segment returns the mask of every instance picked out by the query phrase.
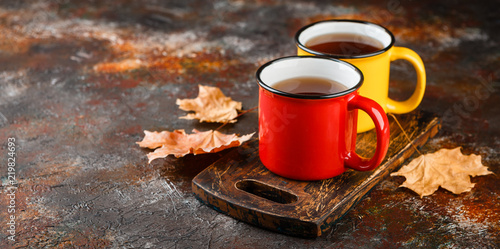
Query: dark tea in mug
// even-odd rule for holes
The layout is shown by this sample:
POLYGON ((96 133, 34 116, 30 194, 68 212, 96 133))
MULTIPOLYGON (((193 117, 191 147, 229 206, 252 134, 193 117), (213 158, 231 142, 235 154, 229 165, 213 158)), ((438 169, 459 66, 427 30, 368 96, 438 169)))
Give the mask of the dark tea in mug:
POLYGON ((348 89, 348 87, 340 83, 333 80, 319 77, 296 77, 294 78, 286 79, 278 82, 273 85, 273 89, 274 88, 281 91, 295 94, 308 95, 327 95, 336 93, 344 91, 348 89))
POLYGON ((369 54, 380 50, 384 48, 383 44, 379 41, 373 38, 366 36, 356 34, 346 33, 330 33, 311 38, 310 40, 305 43, 306 47, 318 52, 335 55, 346 55, 351 56, 356 55, 369 54))

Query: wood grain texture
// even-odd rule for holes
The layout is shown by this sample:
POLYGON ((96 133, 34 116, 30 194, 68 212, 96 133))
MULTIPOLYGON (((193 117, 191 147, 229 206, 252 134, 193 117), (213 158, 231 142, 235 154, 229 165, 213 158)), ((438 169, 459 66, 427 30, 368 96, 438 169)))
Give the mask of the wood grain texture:
MULTIPOLYGON (((320 181, 297 181, 284 178, 274 174, 266 169, 261 162, 258 155, 258 140, 253 140, 229 153, 196 176, 192 183, 193 192, 198 199, 218 211, 254 225, 285 234, 302 237, 315 237, 320 236, 325 232, 369 191, 379 182, 387 176, 413 154, 415 150, 394 120, 390 116, 391 140, 389 149, 385 161, 376 169, 369 172, 363 172, 348 170, 340 176, 320 181)), ((396 116, 398 120, 412 141, 415 146, 421 146, 439 131, 440 120, 432 114, 419 112, 409 114, 396 116)), ((359 154, 368 156, 373 153, 376 139, 375 131, 371 131, 358 135, 357 148, 359 154)))

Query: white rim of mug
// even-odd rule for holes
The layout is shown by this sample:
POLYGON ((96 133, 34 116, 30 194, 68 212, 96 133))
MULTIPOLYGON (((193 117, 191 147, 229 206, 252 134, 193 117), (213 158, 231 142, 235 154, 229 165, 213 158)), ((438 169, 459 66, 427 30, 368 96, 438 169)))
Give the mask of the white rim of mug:
POLYGON ((329 99, 347 95, 359 89, 363 83, 364 77, 361 71, 355 66, 350 63, 340 60, 333 58, 321 56, 289 56, 285 57, 281 57, 268 62, 264 64, 257 70, 256 75, 259 85, 266 90, 272 93, 287 97, 299 99, 329 99), (348 67, 349 68, 359 75, 359 80, 351 87, 343 91, 330 94, 320 95, 314 95, 296 94, 283 91, 274 88, 265 83, 261 78, 261 74, 264 69, 273 64, 278 63, 285 60, 302 60, 302 59, 325 60, 332 61, 348 67))
MULTIPOLYGON (((295 42, 298 47, 308 53, 319 56, 325 56, 337 58, 342 59, 349 59, 364 58, 371 57, 376 55, 381 54, 387 51, 394 45, 395 41, 394 35, 386 28, 380 25, 366 21, 359 20, 343 19, 333 19, 331 20, 326 20, 315 22, 305 26, 298 30, 295 36, 295 42), (325 53, 313 50, 309 48, 302 43, 301 43, 299 38, 304 31, 314 26, 320 24, 327 23, 329 22, 347 22, 372 26, 376 27, 385 31, 390 37, 390 41, 388 45, 381 49, 371 53, 362 54, 358 55, 351 55, 333 54, 325 53)), ((372 38, 372 36, 368 36, 372 38)))

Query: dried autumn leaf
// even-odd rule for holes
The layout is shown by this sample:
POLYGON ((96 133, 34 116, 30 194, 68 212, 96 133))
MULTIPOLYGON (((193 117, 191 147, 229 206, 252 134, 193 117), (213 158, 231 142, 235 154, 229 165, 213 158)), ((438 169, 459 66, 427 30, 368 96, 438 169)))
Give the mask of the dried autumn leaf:
POLYGON ((172 132, 167 131, 157 132, 152 132, 145 130, 145 137, 141 142, 137 142, 140 147, 154 149, 156 150, 147 155, 150 162, 157 158, 163 158, 173 154, 176 157, 181 157, 187 154, 195 154, 214 153, 229 148, 238 146, 252 137, 254 133, 239 137, 234 134, 227 135, 213 130, 202 132, 193 129, 193 134, 186 134, 184 130, 175 130, 172 132))
POLYGON ((440 186, 456 194, 458 194, 469 191, 476 185, 470 181, 470 176, 475 176, 493 174, 481 162, 481 156, 472 154, 468 156, 463 155, 459 147, 451 150, 446 149, 442 149, 434 153, 419 156, 407 165, 403 167, 397 172, 391 173, 391 176, 404 176, 407 180, 399 187, 405 187, 411 189, 422 197, 433 194, 440 186))
POLYGON ((227 122, 232 123, 236 122, 235 118, 238 116, 238 112, 242 109, 242 102, 233 101, 230 97, 226 97, 219 88, 199 85, 199 93, 197 98, 193 99, 177 99, 176 102, 180 109, 187 111, 196 111, 180 118, 185 119, 199 119, 201 123, 202 121, 210 122, 219 122, 223 123, 227 122))

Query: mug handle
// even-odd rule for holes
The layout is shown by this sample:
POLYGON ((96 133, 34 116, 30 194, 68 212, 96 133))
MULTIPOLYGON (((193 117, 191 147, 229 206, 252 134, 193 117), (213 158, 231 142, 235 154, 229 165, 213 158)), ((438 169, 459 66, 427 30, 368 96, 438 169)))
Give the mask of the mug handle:
POLYGON ((410 98, 404 101, 398 101, 388 98, 387 104, 386 106, 389 113, 399 114, 411 112, 413 110, 419 105, 424 95, 426 83, 426 75, 424 65, 419 55, 412 50, 407 48, 401 47, 394 47, 390 57, 391 61, 402 59, 409 61, 412 64, 416 71, 417 77, 417 82, 415 90, 410 98))
MULTIPOLYGON (((389 127, 389 122, 383 108, 379 104, 372 100, 358 95, 356 95, 348 101, 348 110, 351 111, 355 109, 360 109, 368 114, 375 124, 375 128, 377 136, 377 145, 375 153, 371 159, 360 157, 354 150, 347 153, 345 162, 347 167, 361 171, 370 171, 377 167, 383 160, 388 150, 390 134, 389 127)), ((356 134, 355 130, 353 134, 356 134)))

